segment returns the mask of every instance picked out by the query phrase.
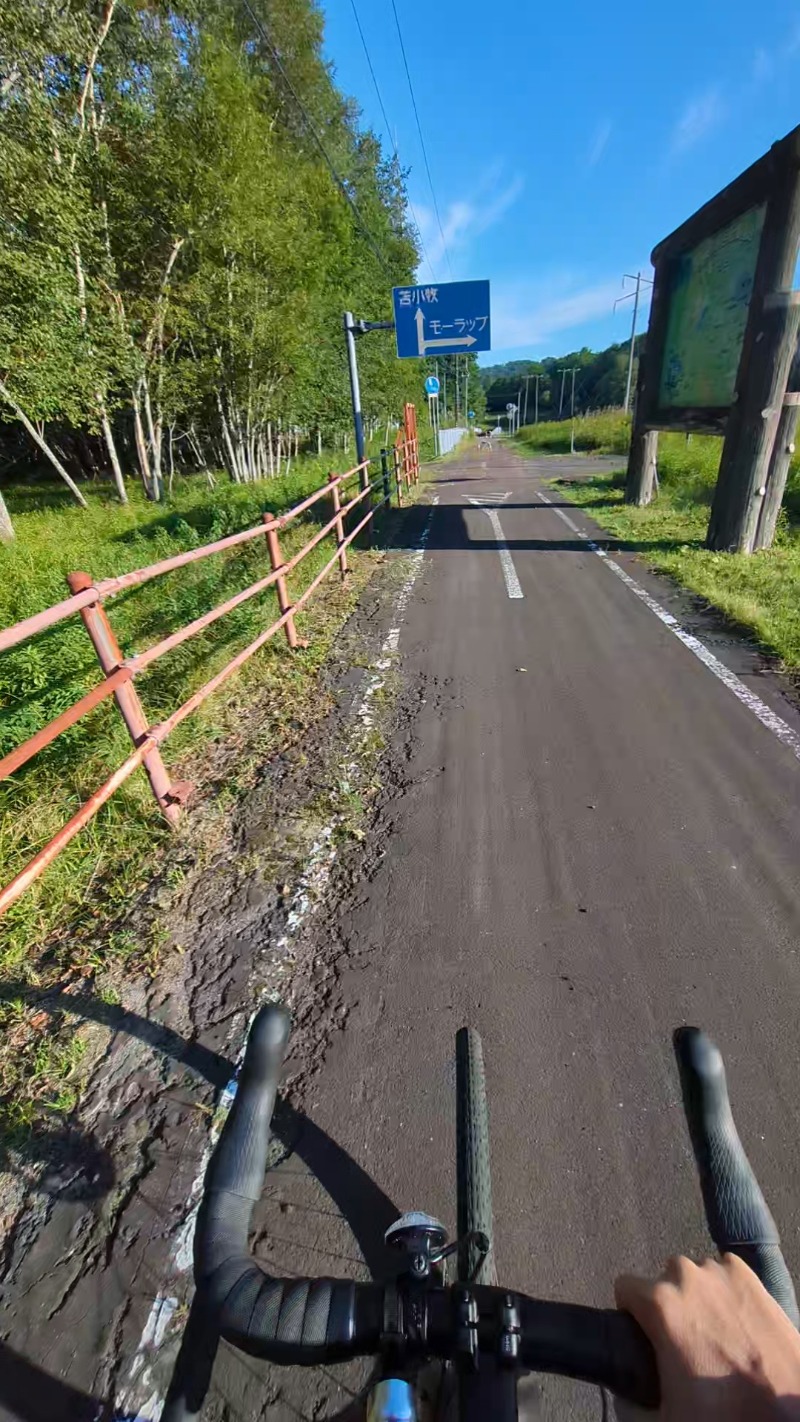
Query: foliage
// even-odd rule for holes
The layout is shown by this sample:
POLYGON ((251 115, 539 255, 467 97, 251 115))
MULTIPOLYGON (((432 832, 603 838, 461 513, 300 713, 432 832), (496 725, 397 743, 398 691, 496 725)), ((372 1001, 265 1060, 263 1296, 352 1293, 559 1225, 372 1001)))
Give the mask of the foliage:
MULTIPOLYGON (((104 472, 117 451, 128 472, 135 464, 150 497, 159 497, 176 452, 184 464, 224 466, 236 482, 273 474, 277 460, 305 444, 330 443, 349 428, 349 401, 341 326, 344 309, 375 320, 390 315, 390 286, 412 280, 418 254, 407 214, 403 172, 359 123, 356 108, 337 91, 322 55, 322 16, 314 0, 89 0, 66 6, 51 0, 8 0, 4 6, 0 101, 0 373, 13 399, 74 470, 104 472), (324 134, 325 158, 313 134, 324 134)), ((384 333, 361 342, 363 406, 370 427, 398 416, 404 400, 420 393, 423 363, 396 361, 391 337, 384 333)), ((5 441, 15 454, 18 427, 5 441)))
MULTIPOLYGON (((64 573, 81 567, 95 576, 119 574, 259 522, 262 511, 279 512, 321 484, 328 466, 308 460, 290 478, 256 486, 221 485, 211 496, 197 479, 177 481, 170 510, 161 513, 136 489, 128 506, 118 505, 109 486, 95 497, 87 512, 62 505, 59 490, 38 484, 12 494, 20 535, 6 553, 10 574, 0 586, 0 623, 12 622, 64 595, 64 573)), ((56 942, 55 961, 62 970, 80 960, 82 936, 93 925, 101 903, 112 918, 143 886, 164 833, 145 776, 138 771, 5 917, 0 969, 23 976, 38 972, 36 951, 45 941, 56 942)), ((272 727, 277 743, 297 721, 329 641, 372 565, 369 555, 354 548, 350 561, 355 574, 344 589, 334 571, 298 619, 299 629, 313 636, 309 649, 289 656, 279 635, 168 739, 164 756, 175 774, 187 773, 202 785, 208 774, 214 740, 231 733, 241 740, 252 722, 272 727)), ((0 882, 6 883, 129 753, 130 743, 114 704, 105 702, 3 783, 0 792, 0 882)), ((270 568, 264 541, 257 539, 123 593, 109 603, 109 617, 125 655, 141 650, 262 576, 270 568)), ((79 620, 60 624, 0 659, 1 754, 9 750, 99 681, 95 655, 79 620)), ((153 665, 136 683, 152 723, 172 711, 278 615, 274 591, 268 589, 153 665)), ((291 555, 331 513, 325 500, 293 529, 281 535, 282 552, 291 555)), ((305 559, 290 579, 290 595, 297 595, 332 555, 329 537, 305 559)))
MULTIPOLYGON (((488 409, 497 414, 505 411, 507 403, 517 403, 521 391, 524 405, 525 376, 529 376, 527 420, 533 417, 535 389, 532 377, 539 374, 539 418, 544 422, 559 419, 559 412, 570 411, 571 391, 571 375, 562 373, 576 367, 575 394, 575 411, 579 412, 623 406, 626 388, 629 353, 629 341, 611 346, 597 354, 586 348, 558 357, 548 357, 542 360, 515 360, 502 365, 483 367, 480 372, 488 409)), ((644 338, 637 337, 635 352, 634 381, 644 338)))
MULTIPOLYGON (((607 409, 576 418, 574 426, 574 446, 577 451, 616 454, 627 454, 630 444, 631 420, 621 409, 607 409)), ((519 433, 519 440, 533 451, 545 453, 569 453, 571 449, 572 421, 552 421, 522 427, 519 433)))

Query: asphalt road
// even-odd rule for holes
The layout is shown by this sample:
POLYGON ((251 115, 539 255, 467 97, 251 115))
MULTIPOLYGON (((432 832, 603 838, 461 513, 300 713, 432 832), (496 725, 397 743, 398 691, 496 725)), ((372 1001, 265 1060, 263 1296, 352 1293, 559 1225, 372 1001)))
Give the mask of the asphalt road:
MULTIPOLYGON (((798 759, 578 536, 597 528, 559 498, 543 481, 555 468, 500 449, 441 466, 424 565, 401 627, 400 658, 404 681, 420 688, 419 711, 388 752, 403 768, 404 788, 391 802, 384 856, 339 911, 330 931, 347 946, 347 1030, 336 1035, 308 1106, 309 1115, 398 1207, 426 1209, 454 1224, 454 1033, 462 1022, 482 1033, 489 1082, 497 1260, 501 1280, 526 1291, 608 1305, 616 1272, 657 1269, 670 1252, 708 1250, 678 1094, 670 1034, 682 1022, 704 1025, 724 1050, 739 1128, 781 1228, 790 1265, 800 1279, 800 1034, 800 894, 798 890, 798 759), (497 519, 513 566, 498 552, 497 519)), ((749 652, 704 621, 631 555, 614 555, 616 563, 677 617, 693 616, 693 631, 797 732, 799 720, 749 652)), ((548 1381, 543 1388, 543 1416, 598 1417, 600 1399, 588 1389, 548 1381)))

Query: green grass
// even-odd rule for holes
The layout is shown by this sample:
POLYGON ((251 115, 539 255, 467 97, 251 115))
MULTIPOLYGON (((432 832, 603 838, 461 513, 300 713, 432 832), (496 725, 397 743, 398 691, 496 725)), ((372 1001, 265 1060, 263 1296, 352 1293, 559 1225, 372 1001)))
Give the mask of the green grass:
MULTIPOLYGON (((659 435, 659 493, 651 505, 642 509, 623 504, 623 460, 618 472, 591 476, 577 483, 565 481, 558 486, 575 503, 584 506, 603 528, 642 554, 651 565, 699 595, 756 638, 792 675, 800 671, 800 456, 794 460, 773 549, 750 556, 713 553, 703 548, 721 451, 721 439, 710 436, 659 435)), ((605 412, 578 421, 584 448, 613 452, 614 426, 621 430, 624 417, 618 412, 605 412)), ((543 427, 551 451, 569 449, 569 421, 543 427)), ((530 430, 522 430, 520 443, 529 450, 540 449, 536 427, 532 440, 530 430)))
MULTIPOLYGON (((78 569, 100 578, 128 571, 257 523, 263 511, 281 511, 321 484, 330 465, 309 460, 287 479, 238 487, 222 481, 213 492, 197 479, 179 481, 167 506, 152 506, 132 485, 130 506, 123 507, 101 486, 90 487, 88 512, 73 506, 56 486, 33 486, 6 492, 17 534, 16 542, 0 550, 0 625, 8 625, 66 596, 65 574, 78 569)), ((0 992, 11 983, 34 990, 79 973, 113 994, 114 974, 157 970, 163 948, 155 929, 145 942, 114 927, 156 873, 163 873, 171 837, 157 811, 144 771, 137 772, 10 910, 0 924, 0 992)), ((269 752, 300 741, 305 728, 325 711, 317 677, 339 629, 381 556, 350 547, 351 576, 344 586, 334 568, 297 621, 299 634, 310 639, 308 648, 291 655, 280 632, 168 739, 163 755, 175 778, 189 779, 220 817, 253 781, 269 752)), ((100 706, 0 786, 0 883, 17 873, 131 750, 129 739, 112 701, 100 706)), ((94 652, 77 616, 0 657, 0 754, 20 743, 100 680, 94 652)), ((265 540, 257 540, 167 575, 109 601, 106 609, 125 655, 143 649, 270 571, 265 540)), ((75 1098, 83 1048, 66 1019, 54 1020, 20 1000, 0 1003, 0 1029, 8 1049, 0 1053, 0 1113, 12 1127, 31 1121, 41 1109, 67 1111, 75 1098)), ((275 618, 277 601, 271 588, 151 666, 136 682, 151 725, 171 712, 275 618)), ((331 513, 326 499, 281 540, 285 557, 297 549, 331 513)), ((295 598, 330 556, 334 545, 328 537, 306 558, 289 583, 295 598)), ((178 835, 191 837, 196 819, 190 811, 178 835)))
MULTIPOLYGON (((608 409, 575 418, 575 451, 615 454, 627 453, 630 441, 631 420, 619 409, 608 409)), ((547 422, 522 427, 517 438, 527 448, 536 453, 569 453, 571 449, 571 421, 547 422)))

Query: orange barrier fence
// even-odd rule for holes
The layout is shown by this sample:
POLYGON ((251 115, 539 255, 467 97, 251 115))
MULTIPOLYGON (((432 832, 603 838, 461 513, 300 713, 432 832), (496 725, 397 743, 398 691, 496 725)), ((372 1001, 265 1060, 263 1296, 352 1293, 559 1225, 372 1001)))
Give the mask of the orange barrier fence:
MULTIPOLYGON (((343 578, 348 570, 347 549, 362 530, 370 530, 377 508, 390 504, 389 455, 382 451, 380 478, 370 480, 369 459, 341 475, 330 475, 326 484, 279 517, 265 514, 260 525, 119 576, 96 581, 83 571, 68 575, 70 597, 0 632, 0 653, 64 619, 79 614, 94 648, 105 679, 0 761, 0 779, 8 777, 109 696, 113 697, 135 747, 129 756, 13 880, 0 891, 0 915, 10 907, 140 765, 144 766, 160 810, 171 823, 176 821, 191 786, 172 782, 159 749, 170 733, 283 627, 290 649, 300 645, 294 619, 337 562, 343 578), (272 570, 264 577, 141 653, 124 659, 104 605, 117 593, 256 538, 265 538, 272 570), (280 616, 161 724, 150 726, 134 684, 137 673, 271 585, 275 586, 280 616), (333 515, 287 562, 282 558, 279 533, 323 499, 331 499, 333 515), (336 545, 332 555, 293 604, 288 597, 287 578, 313 549, 332 533, 336 545), (361 515, 347 533, 344 519, 356 508, 361 515), (358 478, 357 493, 344 492, 346 483, 358 478), (380 500, 373 506, 372 494, 380 486, 380 500)), ((420 477, 414 405, 405 407, 404 424, 393 452, 399 501, 401 478, 407 488, 420 477)))

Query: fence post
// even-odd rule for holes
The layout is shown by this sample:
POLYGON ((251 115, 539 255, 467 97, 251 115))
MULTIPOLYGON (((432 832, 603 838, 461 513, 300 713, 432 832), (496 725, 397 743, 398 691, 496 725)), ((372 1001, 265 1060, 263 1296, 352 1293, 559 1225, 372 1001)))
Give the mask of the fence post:
POLYGON ((396 481, 398 508, 403 507, 402 492, 401 465, 399 452, 396 442, 393 451, 394 472, 396 481))
POLYGON ((336 542, 339 549, 339 563, 342 579, 349 572, 346 548, 342 546, 344 539, 344 532, 343 519, 339 516, 341 505, 340 493, 336 475, 331 471, 328 476, 328 482, 332 484, 331 492, 334 512, 337 516, 335 527, 336 542))
MULTIPOLYGON (((367 461, 359 471, 359 479, 361 490, 366 492, 366 496, 362 501, 362 506, 366 512, 370 512, 372 507, 371 493, 369 492, 370 480, 369 462, 367 461)), ((372 518, 364 528, 366 546, 370 549, 373 545, 373 536, 374 534, 372 518)))
MULTIPOLYGON (((125 664, 122 653, 102 603, 98 601, 80 610, 80 615, 96 653, 101 667, 106 677, 125 664)), ((168 772, 158 749, 154 748, 144 757, 144 766, 159 807, 169 823, 174 825, 180 817, 180 808, 173 798, 174 792, 168 772)), ((114 693, 114 699, 127 728, 134 746, 138 747, 148 734, 149 727, 141 702, 131 681, 118 687, 114 693)), ((93 586, 93 580, 85 572, 75 572, 68 575, 66 580, 72 594, 81 592, 93 586)))
POLYGON ((385 506, 390 506, 391 497, 390 476, 388 451, 382 447, 380 454, 383 485, 383 495, 385 506))
MULTIPOLYGON (((307 642, 300 643, 297 634, 291 610, 292 605, 289 599, 287 585, 285 576, 281 575, 276 578, 276 589, 280 611, 282 615, 289 612, 289 616, 284 624, 284 628, 290 649, 295 650, 300 645, 307 645, 307 642)), ((276 528, 267 526, 266 531, 266 537, 272 570, 276 571, 283 566, 283 562, 278 535, 276 528)), ((270 525, 273 521, 273 515, 264 512, 262 519, 265 524, 270 525)))

